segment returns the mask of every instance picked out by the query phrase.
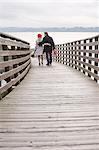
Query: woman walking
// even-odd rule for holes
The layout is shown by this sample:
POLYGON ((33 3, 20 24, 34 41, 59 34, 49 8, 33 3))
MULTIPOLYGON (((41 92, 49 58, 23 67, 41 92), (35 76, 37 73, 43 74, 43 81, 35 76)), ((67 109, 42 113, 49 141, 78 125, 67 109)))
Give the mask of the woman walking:
POLYGON ((40 44, 38 43, 42 41, 42 35, 40 34, 38 34, 37 37, 35 50, 35 54, 38 58, 39 66, 42 64, 43 66, 43 46, 39 46, 38 44, 40 44))

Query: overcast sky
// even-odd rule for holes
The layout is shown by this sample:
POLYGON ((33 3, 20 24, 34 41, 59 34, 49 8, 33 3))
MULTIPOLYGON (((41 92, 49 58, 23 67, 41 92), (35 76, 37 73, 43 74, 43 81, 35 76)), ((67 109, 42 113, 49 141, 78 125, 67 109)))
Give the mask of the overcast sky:
POLYGON ((0 0, 0 27, 68 27, 81 26, 88 27, 93 26, 91 27, 99 26, 99 0, 0 0))

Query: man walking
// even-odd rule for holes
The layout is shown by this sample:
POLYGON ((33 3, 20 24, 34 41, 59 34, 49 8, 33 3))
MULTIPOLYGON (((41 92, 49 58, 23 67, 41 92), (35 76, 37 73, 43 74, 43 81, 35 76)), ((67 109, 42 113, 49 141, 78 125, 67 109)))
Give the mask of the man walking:
POLYGON ((38 43, 41 45, 44 45, 44 51, 46 54, 46 58, 47 62, 46 66, 47 64, 48 66, 52 64, 52 50, 56 49, 55 48, 55 45, 53 40, 52 37, 51 38, 48 34, 48 32, 44 32, 44 36, 45 35, 42 41, 43 42, 38 43))

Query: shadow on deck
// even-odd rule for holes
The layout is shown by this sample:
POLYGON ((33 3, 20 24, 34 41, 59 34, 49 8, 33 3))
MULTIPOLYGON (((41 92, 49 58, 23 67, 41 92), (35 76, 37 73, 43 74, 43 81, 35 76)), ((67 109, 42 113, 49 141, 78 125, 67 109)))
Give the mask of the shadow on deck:
POLYGON ((22 82, 9 94, 0 102, 0 149, 3 150, 64 150, 99 150, 99 88, 97 84, 89 78, 74 69, 64 65, 56 63, 53 63, 53 66, 48 67, 44 66, 38 66, 37 60, 32 59, 32 66, 28 74, 22 82))

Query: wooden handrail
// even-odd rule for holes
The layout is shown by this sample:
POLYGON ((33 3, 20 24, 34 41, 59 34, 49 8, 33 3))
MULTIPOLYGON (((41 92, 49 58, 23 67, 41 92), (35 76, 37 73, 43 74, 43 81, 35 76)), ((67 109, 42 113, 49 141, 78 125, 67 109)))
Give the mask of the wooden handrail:
POLYGON ((17 46, 23 48, 29 48, 29 45, 28 45, 24 43, 11 40, 3 38, 0 38, 0 45, 4 45, 13 46, 17 46))
POLYGON ((99 83, 99 35, 89 38, 81 40, 75 41, 68 43, 60 44, 56 45, 56 48, 58 52, 57 51, 57 56, 55 57, 54 58, 55 61, 59 62, 72 67, 82 72, 86 75, 90 77, 90 78, 94 80, 98 83, 99 83))
POLYGON ((17 85, 22 80, 29 70, 31 65, 30 52, 31 54, 30 47, 30 46, 28 42, 24 41, 14 37, 10 36, 9 35, 0 33, 0 74, 0 98, 1 98, 11 91, 13 85, 17 85), (5 80, 6 84, 4 85, 2 85, 2 80, 5 80))
POLYGON ((0 62, 0 68, 4 68, 9 66, 13 66, 13 65, 21 63, 28 60, 30 58, 29 54, 28 56, 23 57, 12 60, 7 61, 3 62, 0 62))
POLYGON ((30 53, 29 49, 28 51, 26 50, 22 51, 24 50, 21 51, 17 50, 19 51, 15 50, 7 50, 9 51, 5 50, 7 51, 0 51, 0 56, 11 56, 18 55, 16 56, 21 55, 25 55, 30 54, 30 53))
POLYGON ((30 68, 30 63, 25 70, 25 71, 20 74, 20 75, 13 79, 4 86, 2 87, 0 87, 0 90, 1 94, 6 91, 11 87, 14 85, 24 77, 27 73, 30 68))
POLYGON ((16 73, 17 73, 26 67, 30 64, 30 60, 27 60, 29 61, 25 61, 27 62, 22 65, 16 68, 6 72, 0 75, 0 80, 3 80, 15 74, 16 73))

